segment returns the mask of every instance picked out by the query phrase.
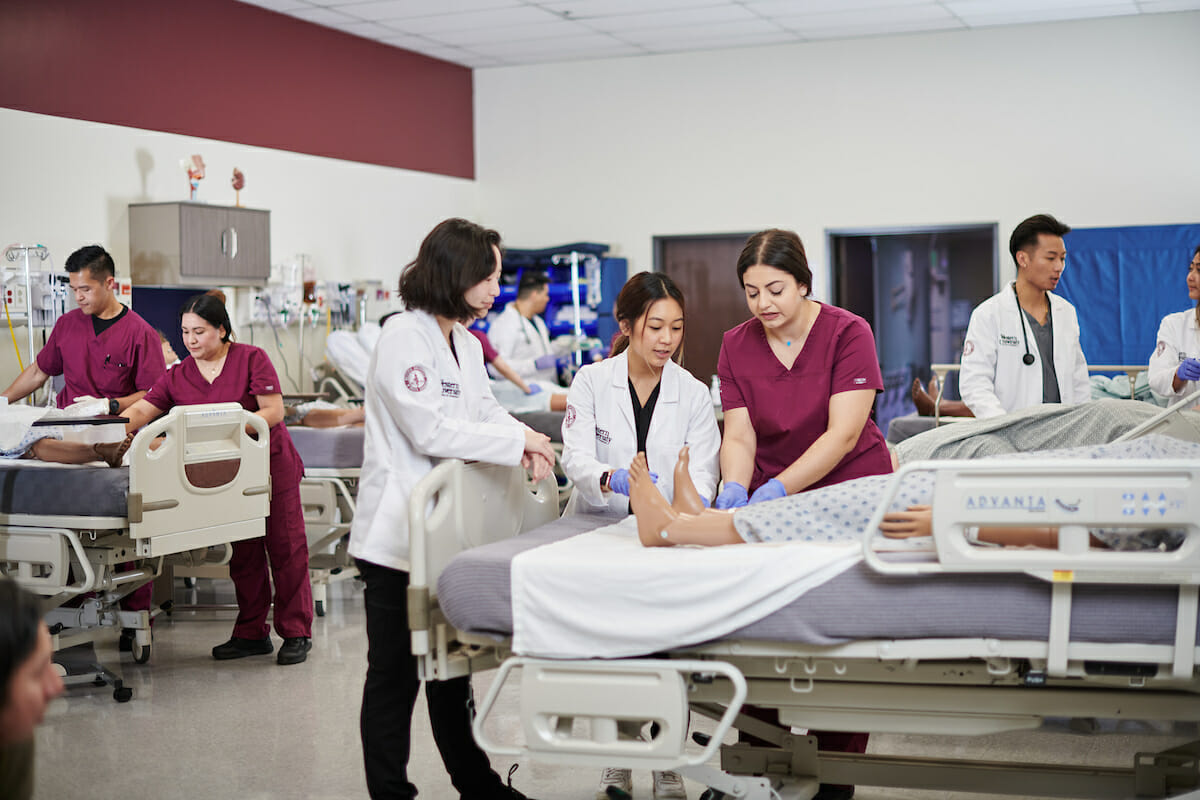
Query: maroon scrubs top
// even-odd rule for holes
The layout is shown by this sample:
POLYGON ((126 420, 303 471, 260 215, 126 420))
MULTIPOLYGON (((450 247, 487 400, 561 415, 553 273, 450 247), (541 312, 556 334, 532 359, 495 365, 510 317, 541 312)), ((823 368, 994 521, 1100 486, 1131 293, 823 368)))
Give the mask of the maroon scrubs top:
MULTIPOLYGON (((256 395, 281 394, 282 390, 277 374, 266 352, 259 347, 231 342, 222 371, 210 385, 201 374, 193 358, 189 355, 162 376, 144 397, 147 402, 165 412, 178 405, 226 402, 238 402, 247 410, 255 413, 258 409, 256 395)), ((283 488, 297 485, 303 476, 303 465, 284 422, 270 428, 270 470, 273 486, 283 488)))
POLYGON ((64 375, 65 387, 57 396, 57 406, 62 408, 74 402, 76 397, 88 395, 99 398, 123 397, 139 391, 148 390, 165 371, 160 339, 156 331, 131 309, 98 336, 94 333, 93 318, 76 308, 61 317, 55 325, 48 340, 36 357, 36 363, 43 372, 51 376, 64 375))
POLYGON ((485 332, 472 328, 466 329, 479 340, 483 350, 484 363, 489 364, 493 362, 498 355, 498 351, 493 347, 485 332))
MULTIPOLYGON (((828 405, 832 395, 846 391, 868 389, 882 391, 883 383, 872 331, 863 319, 843 309, 821 303, 818 316, 791 370, 786 369, 770 349, 764 328, 756 317, 724 333, 718 366, 723 411, 743 407, 748 410, 757 441, 753 477, 748 488, 751 493, 795 462, 829 427, 828 405)), ((891 473, 890 457, 884 439, 873 419, 868 418, 854 448, 824 477, 807 487, 805 491, 867 475, 891 473)))

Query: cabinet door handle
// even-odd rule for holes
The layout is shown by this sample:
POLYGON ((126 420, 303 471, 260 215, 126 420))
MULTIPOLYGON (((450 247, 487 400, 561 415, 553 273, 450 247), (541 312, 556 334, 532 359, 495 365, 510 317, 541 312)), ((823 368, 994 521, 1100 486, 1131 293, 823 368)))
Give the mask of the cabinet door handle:
POLYGON ((238 250, 237 233, 236 228, 231 227, 221 232, 221 252, 232 260, 236 258, 238 250))

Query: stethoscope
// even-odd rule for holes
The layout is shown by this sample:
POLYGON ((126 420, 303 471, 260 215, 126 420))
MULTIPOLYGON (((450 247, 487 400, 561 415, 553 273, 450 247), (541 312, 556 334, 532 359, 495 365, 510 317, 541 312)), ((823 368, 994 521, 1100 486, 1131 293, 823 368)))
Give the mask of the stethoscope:
POLYGON ((1022 359, 1023 364, 1027 365, 1031 365, 1035 362, 1035 358, 1030 351, 1028 344, 1028 337, 1024 317, 1024 312, 1020 305, 1018 292, 1014 281, 1012 286, 1017 305, 1017 309, 1020 320, 1024 341, 1025 353, 1022 359))

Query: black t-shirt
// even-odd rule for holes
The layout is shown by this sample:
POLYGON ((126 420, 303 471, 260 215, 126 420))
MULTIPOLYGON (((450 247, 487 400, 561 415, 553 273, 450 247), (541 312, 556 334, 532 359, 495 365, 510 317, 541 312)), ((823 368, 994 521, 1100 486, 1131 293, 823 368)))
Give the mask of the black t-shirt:
POLYGON ((628 380, 633 408, 637 440, 637 452, 646 452, 648 432, 661 386, 661 380, 650 394, 644 407, 640 404, 637 392, 632 381, 628 380))
POLYGON ((101 319, 100 317, 93 315, 92 318, 94 333, 98 336, 111 327, 124 317, 129 311, 128 307, 122 305, 121 311, 115 316, 109 319, 101 319))

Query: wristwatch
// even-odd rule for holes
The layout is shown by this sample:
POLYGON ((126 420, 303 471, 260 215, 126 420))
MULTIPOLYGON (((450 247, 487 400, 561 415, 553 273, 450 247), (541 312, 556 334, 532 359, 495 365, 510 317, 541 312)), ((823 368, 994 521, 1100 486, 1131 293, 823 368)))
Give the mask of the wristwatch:
POLYGON ((608 482, 610 475, 610 471, 605 471, 601 473, 599 481, 600 488, 602 492, 607 490, 608 486, 608 482))
POLYGON ((115 415, 119 414, 120 410, 120 406, 119 401, 115 398, 109 398, 109 415, 115 415))

